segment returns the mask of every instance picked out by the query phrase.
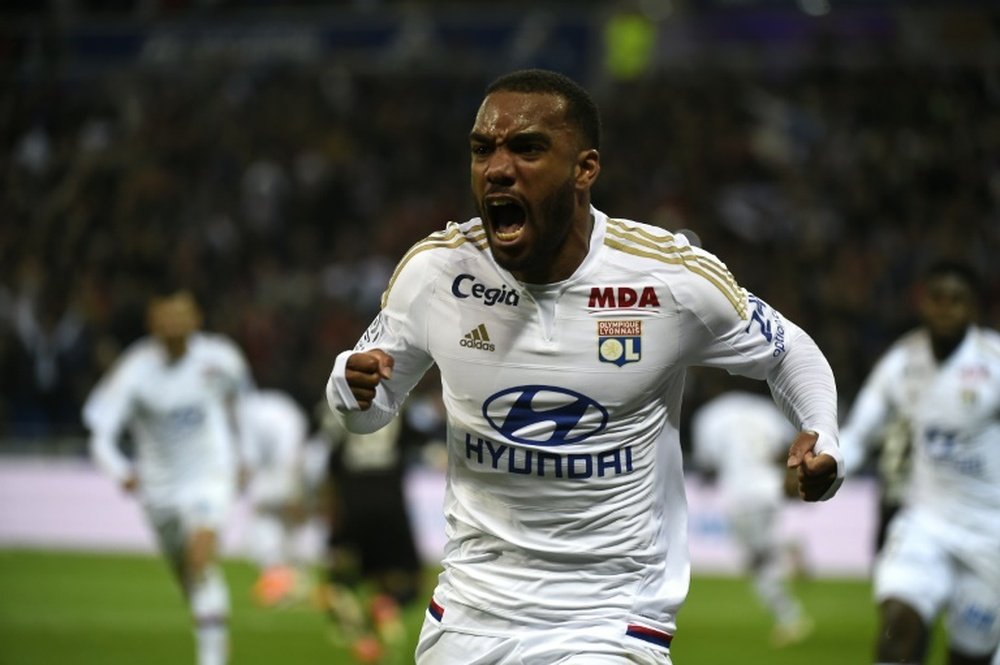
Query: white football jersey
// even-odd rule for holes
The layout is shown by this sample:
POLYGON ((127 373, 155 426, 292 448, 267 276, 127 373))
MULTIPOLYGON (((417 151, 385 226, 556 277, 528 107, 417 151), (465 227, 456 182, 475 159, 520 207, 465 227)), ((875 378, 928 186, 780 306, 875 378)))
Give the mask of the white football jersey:
POLYGON ((272 466, 294 466, 300 454, 308 432, 308 420, 304 411, 292 397, 278 390, 258 390, 245 395, 240 402, 240 430, 243 447, 243 461, 252 471, 265 470, 272 466))
POLYGON ((936 515, 945 521, 975 529, 1000 529, 1000 356, 1000 333, 987 329, 972 326, 958 348, 941 364, 932 353, 929 334, 922 328, 909 333, 896 342, 877 363, 858 395, 845 424, 843 436, 852 466, 858 466, 865 445, 886 423, 901 419, 907 422, 913 438, 912 478, 905 501, 936 515))
POLYGON ((717 483, 722 500, 729 509, 751 509, 760 505, 776 506, 784 499, 785 456, 797 433, 783 414, 779 411, 771 398, 746 392, 733 391, 722 394, 703 405, 693 416, 691 424, 692 450, 696 466, 717 472, 717 483))
POLYGON ((383 309, 356 346, 357 351, 379 348, 395 358, 392 378, 381 383, 372 409, 358 411, 343 374, 349 351, 338 356, 327 389, 328 400, 355 432, 384 425, 432 362, 439 366, 448 418, 449 465, 445 503, 447 545, 435 601, 444 607, 444 623, 483 620, 482 629, 513 625, 534 627, 621 619, 670 632, 688 589, 687 515, 678 432, 685 369, 694 364, 780 382, 789 410, 803 427, 820 431, 819 449, 838 458, 835 387, 829 367, 808 336, 759 299, 742 290, 717 258, 660 228, 607 217, 594 209, 589 255, 568 280, 545 286, 523 285, 493 260, 480 219, 451 225, 412 247, 399 263, 383 299, 383 309), (780 368, 800 361, 811 369, 790 380, 780 368))
POLYGON ((119 435, 128 427, 135 444, 135 468, 143 495, 150 500, 167 500, 185 487, 206 482, 234 482, 236 455, 232 416, 227 404, 251 385, 247 363, 235 344, 223 336, 198 332, 190 337, 185 356, 171 364, 165 350, 155 338, 144 338, 130 346, 112 369, 93 390, 84 407, 84 421, 92 432, 92 452, 98 464, 119 482, 125 478, 132 466, 118 446, 119 435))
POLYGON ((308 433, 308 420, 304 411, 292 397, 278 390, 258 390, 248 394, 240 400, 240 437, 242 448, 242 460, 250 474, 249 495, 257 501, 293 501, 301 490, 303 457, 306 437, 308 433))

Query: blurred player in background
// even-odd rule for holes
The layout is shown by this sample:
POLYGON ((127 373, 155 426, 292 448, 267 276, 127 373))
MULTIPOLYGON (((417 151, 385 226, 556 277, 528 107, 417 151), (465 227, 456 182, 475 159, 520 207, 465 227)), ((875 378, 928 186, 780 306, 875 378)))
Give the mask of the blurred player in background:
POLYGON ((347 432, 324 404, 323 431, 331 446, 329 465, 331 500, 328 564, 327 607, 342 636, 353 644, 356 657, 362 662, 376 662, 380 657, 404 657, 399 650, 405 637, 399 611, 416 599, 422 588, 422 564, 416 545, 405 496, 405 473, 419 449, 425 459, 433 457, 433 451, 442 447, 444 422, 437 398, 429 396, 414 398, 405 411, 380 430, 367 434, 347 432))
MULTIPOLYGON (((848 433, 849 443, 844 449, 846 473, 853 474, 859 470, 871 456, 875 456, 875 470, 878 486, 878 512, 874 548, 876 553, 880 552, 885 543, 888 527, 897 512, 901 509, 906 493, 912 469, 912 434, 909 422, 902 417, 885 424, 879 432, 867 438, 866 443, 860 444, 855 437, 852 424, 848 433)), ((853 415, 847 423, 854 420, 853 415)))
POLYGON ((785 460, 790 442, 794 439, 795 431, 770 397, 743 391, 731 391, 720 394, 699 408, 692 416, 691 429, 694 462, 708 477, 716 482, 731 534, 746 557, 755 592, 775 620, 771 642, 780 648, 804 640, 812 630, 812 623, 789 590, 789 579, 793 569, 790 548, 777 531, 782 505, 787 498, 785 460))
POLYGON ((239 348, 226 337, 199 331, 202 317, 193 296, 187 291, 170 289, 157 294, 149 301, 147 322, 151 335, 132 344, 92 392, 84 407, 84 420, 91 432, 91 452, 98 465, 126 491, 136 494, 185 597, 194 620, 198 665, 221 665, 228 660, 228 590, 218 561, 218 538, 236 491, 238 462, 235 409, 238 401, 252 384, 247 364, 239 348), (127 428, 135 445, 134 462, 124 455, 118 445, 127 428))
POLYGON ((918 294, 918 307, 922 325, 896 342, 876 364, 853 405, 844 428, 845 458, 855 470, 864 456, 865 448, 888 423, 904 423, 912 437, 912 472, 902 510, 893 519, 874 571, 874 592, 881 616, 875 656, 878 663, 924 663, 931 629, 939 614, 945 617, 951 665, 987 665, 1000 643, 1000 334, 976 325, 980 284, 977 274, 963 263, 939 262, 927 269, 918 294))
POLYGON ((299 598, 308 585, 308 571, 302 569, 303 557, 296 549, 303 529, 308 523, 320 473, 309 473, 309 451, 306 444, 309 428, 308 416, 290 395, 277 390, 257 390, 241 400, 241 441, 243 448, 243 459, 248 479, 247 493, 251 510, 248 538, 250 556, 261 572, 254 588, 254 596, 259 605, 272 606, 299 598))

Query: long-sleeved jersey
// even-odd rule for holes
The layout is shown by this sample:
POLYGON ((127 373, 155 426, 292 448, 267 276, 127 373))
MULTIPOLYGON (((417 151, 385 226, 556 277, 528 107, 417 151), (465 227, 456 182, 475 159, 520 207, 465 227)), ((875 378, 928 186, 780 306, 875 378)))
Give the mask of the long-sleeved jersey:
POLYGON ((844 428, 845 453, 850 468, 860 466, 865 446, 886 423, 902 420, 908 425, 913 445, 911 479, 904 501, 932 513, 945 522, 974 529, 998 528, 1000 509, 1000 333, 975 326, 970 328, 958 348, 941 364, 933 356, 929 334, 923 329, 912 331, 896 342, 879 360, 857 396, 844 428))
POLYGON ((132 472, 133 464, 119 448, 119 437, 127 427, 134 440, 136 451, 134 467, 139 479, 140 491, 147 500, 168 501, 183 488, 205 482, 232 482, 235 477, 235 446, 232 417, 227 404, 250 385, 251 381, 245 358, 233 342, 222 336, 196 332, 189 338, 187 352, 178 361, 171 363, 162 345, 153 338, 142 339, 131 346, 91 393, 84 407, 84 420, 91 431, 91 452, 98 465, 114 479, 122 481, 132 472))
POLYGON ((716 258, 664 230, 635 222, 611 219, 592 208, 593 230, 587 257, 568 280, 548 285, 522 284, 493 261, 480 219, 451 225, 414 246, 401 260, 384 295, 382 308, 355 350, 381 349, 395 358, 392 378, 381 383, 371 409, 359 411, 344 377, 348 351, 338 356, 327 388, 328 401, 354 431, 374 430, 387 422, 431 363, 438 364, 448 419, 449 464, 445 504, 448 543, 435 601, 445 608, 444 622, 482 623, 484 628, 580 623, 620 619, 671 632, 690 583, 686 504, 678 430, 685 369, 692 365, 708 365, 768 380, 795 426, 819 432, 818 450, 838 458, 835 385, 829 366, 811 339, 760 299, 745 292, 716 258))

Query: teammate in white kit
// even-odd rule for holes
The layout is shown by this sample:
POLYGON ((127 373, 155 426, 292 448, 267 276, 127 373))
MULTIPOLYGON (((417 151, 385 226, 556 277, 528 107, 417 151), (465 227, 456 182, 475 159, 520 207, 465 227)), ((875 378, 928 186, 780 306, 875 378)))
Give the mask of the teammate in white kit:
POLYGON ((383 297, 382 310, 354 349, 337 356, 327 387, 328 402, 352 431, 373 431, 387 423, 430 364, 438 364, 448 418, 449 463, 445 504, 448 543, 438 584, 428 610, 415 657, 419 665, 670 663, 669 646, 689 582, 686 511, 678 428, 685 369, 692 365, 709 365, 769 381, 786 414, 800 428, 787 462, 798 470, 802 497, 814 501, 832 496, 842 478, 837 436, 836 391, 830 366, 809 336, 762 301, 744 291, 716 258, 663 229, 607 216, 590 205, 590 190, 600 170, 598 111, 588 94, 570 79, 551 72, 531 70, 500 77, 487 91, 470 135, 472 191, 481 216, 446 228, 415 245, 401 260, 383 297))
POLYGON ((249 477, 247 492, 251 510, 248 538, 250 556, 261 572, 254 586, 254 595, 259 604, 267 606, 274 605, 288 599, 299 585, 295 547, 305 521, 310 489, 306 465, 306 441, 309 429, 308 417, 291 396, 279 390, 269 389, 251 392, 241 400, 240 423, 242 458, 249 477))
POLYGON ((924 663, 931 626, 939 615, 945 615, 951 665, 987 665, 1000 642, 1000 333, 974 325, 979 284, 976 274, 963 264, 942 261, 927 270, 918 302, 923 326, 903 336, 879 360, 858 395, 844 428, 845 457, 851 470, 860 465, 865 446, 887 422, 905 421, 913 436, 912 471, 903 508, 893 520, 874 570, 874 592, 881 614, 875 661, 882 663, 924 663))
POLYGON ((84 406, 84 420, 91 432, 91 453, 98 465, 127 491, 136 493, 189 605, 194 619, 198 665, 220 665, 228 661, 228 590, 217 560, 217 539, 236 490, 238 450, 234 435, 235 402, 251 383, 247 365, 239 348, 226 337, 198 331, 201 314, 192 296, 185 291, 173 291, 152 297, 148 310, 148 324, 151 335, 132 344, 94 390, 84 406), (127 428, 137 448, 134 463, 119 450, 119 439, 127 428))
POLYGON ((775 621, 771 642, 780 647, 802 641, 812 629, 812 623, 789 590, 791 563, 787 545, 778 532, 778 524, 783 504, 786 500, 784 458, 795 431, 769 397, 740 390, 734 390, 718 395, 700 407, 691 418, 691 437, 694 461, 697 467, 714 477, 731 534, 746 557, 755 592, 775 621))

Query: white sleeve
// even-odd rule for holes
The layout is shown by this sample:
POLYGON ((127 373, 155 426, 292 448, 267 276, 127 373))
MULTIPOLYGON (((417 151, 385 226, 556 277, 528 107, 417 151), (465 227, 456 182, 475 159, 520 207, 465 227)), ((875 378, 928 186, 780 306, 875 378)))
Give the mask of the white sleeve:
POLYGON ((887 422, 891 409, 886 387, 890 372, 890 362, 888 356, 878 362, 860 390, 853 403, 841 432, 842 447, 844 452, 846 473, 852 475, 860 469, 868 456, 869 448, 876 432, 880 430, 887 422))
POLYGON ((384 305, 353 349, 338 355, 326 387, 326 393, 328 404, 348 431, 359 433, 370 433, 387 425, 397 414, 410 391, 419 381, 433 362, 428 351, 426 309, 423 301, 431 295, 434 267, 432 252, 425 252, 409 259, 405 258, 397 268, 384 298, 384 305), (347 360, 352 353, 373 350, 380 349, 395 359, 391 379, 379 383, 374 401, 368 410, 360 411, 346 380, 345 369, 347 360))
POLYGON ((241 467, 250 468, 254 465, 250 456, 252 445, 247 441, 253 434, 245 430, 246 424, 243 417, 244 402, 251 398, 255 389, 255 383, 247 360, 242 350, 235 341, 219 334, 218 338, 222 352, 220 356, 223 360, 226 372, 225 397, 224 406, 232 434, 233 453, 241 467))
POLYGON ((776 403, 793 425, 802 430, 816 432, 819 436, 814 450, 818 454, 828 454, 837 461, 838 479, 821 500, 831 497, 843 481, 844 467, 838 444, 837 392, 832 368, 810 336, 759 298, 739 287, 726 271, 724 277, 713 280, 688 281, 684 291, 679 293, 681 306, 686 306, 696 318, 702 334, 692 329, 692 340, 681 350, 691 358, 691 363, 726 369, 730 373, 768 381, 776 403))
POLYGON ((845 475, 845 465, 838 441, 837 404, 837 392, 833 372, 827 360, 813 340, 795 324, 786 321, 787 351, 780 362, 768 375, 767 379, 776 403, 793 424, 801 430, 819 434, 814 449, 815 454, 827 454, 837 461, 837 480, 819 500, 825 500, 833 496, 842 483, 845 475))
POLYGON ((256 388, 249 365, 243 352, 236 342, 226 337, 220 337, 224 351, 228 382, 227 391, 234 397, 239 399, 249 394, 256 388))
POLYGON ((89 451, 92 459, 103 472, 118 483, 123 482, 132 472, 132 463, 122 452, 119 446, 119 438, 132 413, 132 384, 130 368, 126 362, 120 362, 99 382, 86 401, 83 410, 83 421, 90 431, 89 451))

